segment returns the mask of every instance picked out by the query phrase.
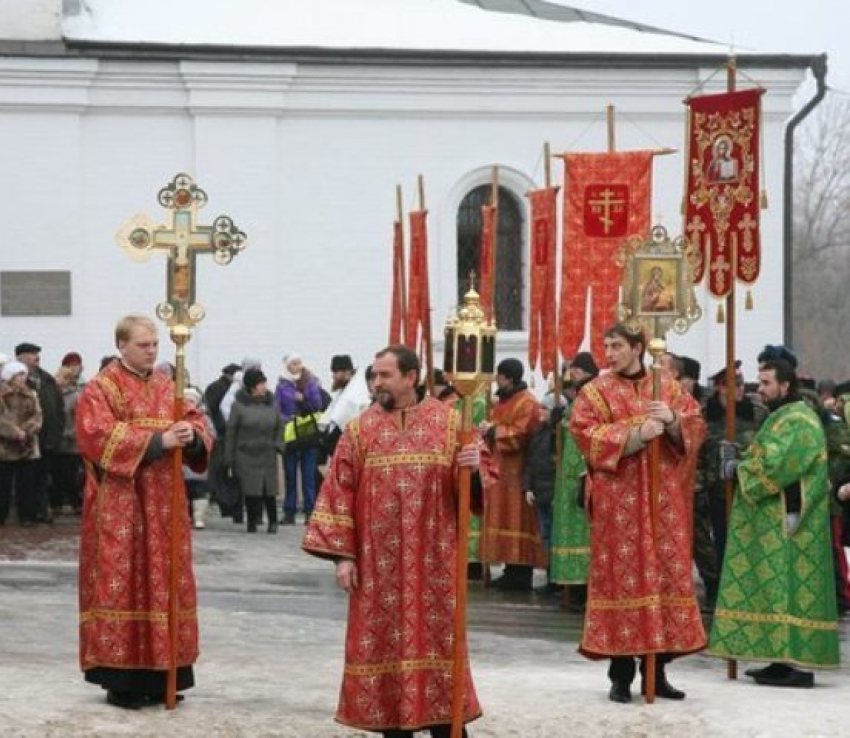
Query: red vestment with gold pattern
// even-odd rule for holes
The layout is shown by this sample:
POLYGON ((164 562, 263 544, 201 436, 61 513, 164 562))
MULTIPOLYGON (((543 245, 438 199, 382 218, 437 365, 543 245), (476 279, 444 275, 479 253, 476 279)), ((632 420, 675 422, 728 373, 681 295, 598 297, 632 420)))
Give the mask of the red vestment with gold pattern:
POLYGON ((487 563, 501 563, 546 568, 547 556, 543 546, 537 508, 526 503, 522 480, 526 446, 539 426, 539 402, 529 390, 522 390, 504 400, 500 400, 491 410, 491 419, 495 429, 494 444, 494 457, 498 470, 498 479, 485 497, 484 522, 480 559, 487 563))
POLYGON ((588 465, 587 497, 592 521, 591 552, 585 622, 580 652, 591 658, 661 653, 680 655, 704 649, 707 641, 695 596, 692 572, 690 495, 684 488, 689 457, 697 454, 706 432, 698 403, 676 381, 663 376, 661 398, 679 416, 680 442, 675 441, 665 432, 660 441, 660 475, 656 531, 652 531, 650 508, 650 467, 648 447, 629 455, 624 454, 629 434, 647 419, 647 407, 652 398, 652 377, 648 374, 632 380, 613 373, 599 377, 582 388, 571 413, 570 429, 588 465))
MULTIPOLYGON (((459 413, 436 399, 427 398, 409 409, 390 412, 375 404, 348 425, 337 448, 303 541, 304 551, 322 557, 355 561, 360 585, 350 596, 343 682, 336 719, 346 725, 370 730, 413 729, 451 723, 451 709, 456 551, 456 498, 459 413)), ((471 721, 482 714, 466 663, 464 721, 471 721)), ((487 484, 487 459, 482 460, 482 480, 487 484)))
MULTIPOLYGON (((83 671, 98 667, 126 670, 168 670, 171 653, 168 625, 173 469, 173 452, 166 450, 158 460, 144 461, 153 434, 165 432, 173 423, 174 385, 170 378, 157 371, 144 378, 125 368, 119 361, 114 361, 87 384, 80 397, 76 415, 77 440, 87 468, 81 531, 79 578, 80 629, 80 660, 83 671)), ((179 521, 178 556, 178 667, 192 665, 198 657, 198 631, 188 504, 182 504, 176 512, 179 521)), ((201 414, 191 407, 184 414, 208 451, 212 443, 201 414)), ((206 452, 197 460, 186 459, 197 472, 206 467, 206 452)))

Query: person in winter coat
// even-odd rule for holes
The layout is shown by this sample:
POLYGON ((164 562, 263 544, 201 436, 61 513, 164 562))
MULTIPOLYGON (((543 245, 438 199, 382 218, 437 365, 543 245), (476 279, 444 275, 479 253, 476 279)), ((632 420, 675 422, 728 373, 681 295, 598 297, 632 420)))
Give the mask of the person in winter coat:
MULTIPOLYGON (((196 472, 188 464, 183 463, 183 475, 188 499, 190 503, 190 512, 194 528, 199 530, 205 528, 205 519, 209 503, 209 471, 196 472)), ((212 421, 205 411, 202 392, 197 388, 189 386, 185 390, 185 401, 203 413, 207 429, 211 437, 216 437, 216 432, 212 421)))
MULTIPOLYGON (((287 443, 284 457, 285 475, 284 524, 294 524, 297 507, 297 474, 300 466, 305 524, 312 513, 317 493, 316 481, 319 447, 321 443, 317 422, 315 418, 312 423, 308 422, 301 427, 316 432, 309 437, 298 437, 287 443)), ((275 393, 275 402, 284 426, 298 418, 306 419, 322 411, 322 397, 318 380, 304 365, 300 355, 290 354, 284 358, 284 365, 275 393)))
POLYGON ((76 438, 75 418, 77 403, 83 386, 79 381, 81 365, 67 365, 63 363, 55 375, 56 384, 62 395, 65 415, 65 421, 62 439, 57 449, 52 467, 54 499, 52 505, 57 512, 62 511, 65 505, 70 506, 74 514, 81 515, 84 477, 83 464, 76 438))
POLYGON ((268 519, 268 533, 277 533, 278 523, 276 506, 277 468, 276 453, 283 453, 283 423, 274 404, 274 398, 267 388, 267 380, 261 369, 253 368, 245 371, 242 380, 242 388, 236 394, 226 426, 225 449, 225 462, 230 474, 236 477, 244 496, 247 515, 247 531, 255 534, 264 506, 268 519))
POLYGON ((36 392, 27 385, 28 367, 19 361, 8 361, 0 373, 0 525, 4 525, 11 507, 12 489, 16 490, 19 522, 24 526, 32 526, 36 521, 40 507, 39 471, 37 465, 40 458, 39 435, 42 424, 42 413, 36 392))

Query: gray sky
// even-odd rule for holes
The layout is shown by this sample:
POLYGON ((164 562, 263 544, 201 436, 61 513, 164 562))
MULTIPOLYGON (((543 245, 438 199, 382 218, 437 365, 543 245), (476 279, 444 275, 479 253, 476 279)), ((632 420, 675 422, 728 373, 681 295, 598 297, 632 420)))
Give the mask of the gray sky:
POLYGON ((846 0, 807 0, 801 3, 778 0, 714 0, 699 3, 689 0, 554 0, 562 4, 637 21, 706 38, 723 43, 733 42, 737 45, 761 51, 781 53, 827 53, 829 57, 828 85, 850 93, 850 53, 847 36, 850 25, 850 2, 846 0))

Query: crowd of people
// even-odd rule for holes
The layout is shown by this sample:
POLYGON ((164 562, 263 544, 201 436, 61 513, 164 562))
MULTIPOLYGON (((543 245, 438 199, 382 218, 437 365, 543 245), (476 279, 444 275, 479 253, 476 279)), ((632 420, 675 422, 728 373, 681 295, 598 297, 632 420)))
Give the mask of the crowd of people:
MULTIPOLYGON (((421 728, 447 736, 449 699, 402 699, 402 695, 447 695, 454 596, 455 487, 459 467, 471 467, 474 488, 468 574, 494 591, 532 591, 535 569, 547 575, 536 596, 559 595, 566 609, 585 613, 580 651, 590 659, 609 659, 610 700, 629 703, 637 670, 659 698, 681 700, 686 694, 668 681, 667 667, 675 658, 708 648, 715 656, 768 663, 746 673, 761 684, 805 688, 815 683, 811 668, 838 665, 837 618, 850 607, 850 590, 844 546, 850 543, 850 382, 810 382, 797 373, 797 357, 784 346, 766 346, 759 356, 758 384, 747 383, 737 362, 731 390, 723 367, 700 385, 700 363, 668 352, 658 386, 646 366, 644 334, 620 323, 605 333, 605 369, 587 352, 574 356, 541 399, 526 385, 522 361, 505 358, 497 367, 494 395, 474 398, 475 440, 461 448, 458 441, 458 395, 447 376, 437 370, 429 397, 417 355, 403 347, 387 347, 362 374, 346 354, 331 357, 329 391, 296 353, 285 355, 274 387, 256 358, 228 365, 203 391, 188 384, 185 418, 170 421, 174 367, 156 363, 158 340, 153 322, 130 315, 116 327, 117 356, 105 358, 95 378, 84 384, 81 356, 70 351, 54 376, 39 367, 40 346, 20 343, 13 359, 0 356, 0 524, 6 524, 14 500, 21 526, 50 521, 59 511, 82 514, 81 577, 81 660, 88 680, 105 687, 109 703, 131 709, 162 701, 169 649, 152 650, 131 617, 110 620, 111 609, 129 613, 162 599, 161 576, 151 579, 153 563, 123 547, 164 546, 170 452, 183 449, 186 501, 181 607, 195 613, 189 526, 204 528, 210 505, 252 534, 265 522, 271 535, 303 514, 305 552, 333 560, 339 585, 351 595, 345 677, 337 719, 352 726, 404 737, 421 728), (140 526, 105 540, 101 490, 131 484, 144 499, 140 510, 116 495, 109 520, 138 517, 140 526), (152 589, 96 586, 129 560, 152 589), (726 441, 726 411, 734 403, 736 438, 726 441), (98 559, 104 545, 116 548, 109 561, 98 559), (730 483, 737 491, 730 511, 725 493, 730 483), (703 629, 704 614, 713 613, 710 634, 703 629), (119 655, 145 668, 126 668, 119 655)), ((192 686, 198 634, 193 614, 181 628, 179 690, 192 686)), ((480 714, 467 663, 464 720, 480 714)))

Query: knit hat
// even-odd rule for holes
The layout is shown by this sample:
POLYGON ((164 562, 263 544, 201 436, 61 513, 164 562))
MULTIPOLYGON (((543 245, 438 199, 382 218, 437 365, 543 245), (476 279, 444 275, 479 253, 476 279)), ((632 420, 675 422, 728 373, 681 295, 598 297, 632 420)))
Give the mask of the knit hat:
POLYGON ((497 374, 502 376, 514 382, 518 382, 521 381, 524 371, 523 366, 520 360, 513 358, 509 358, 501 361, 498 365, 497 370, 497 374))
POLYGON ((587 352, 579 352, 570 363, 570 366, 578 368, 595 377, 599 375, 599 369, 595 362, 591 353, 587 352))
POLYGON ((336 355, 331 358, 330 370, 331 372, 344 371, 356 371, 351 358, 349 355, 336 355))
POLYGON ((200 407, 202 403, 202 394, 198 388, 190 386, 185 388, 184 393, 185 399, 193 403, 196 407, 200 407))
POLYGON ((63 357, 61 361, 61 365, 65 367, 72 366, 82 366, 82 358, 80 354, 76 352, 69 352, 63 357))
POLYGON ((258 367, 253 367, 246 370, 243 375, 242 382, 244 389, 250 394, 260 384, 267 381, 265 374, 258 367))
POLYGON ((241 365, 241 369, 244 371, 250 368, 259 368, 261 365, 261 361, 259 358, 251 356, 245 356, 242 361, 241 365))
POLYGON ((8 362, 4 365, 0 374, 0 379, 8 382, 15 376, 20 373, 28 374, 28 369, 26 365, 18 361, 14 360, 8 362))

